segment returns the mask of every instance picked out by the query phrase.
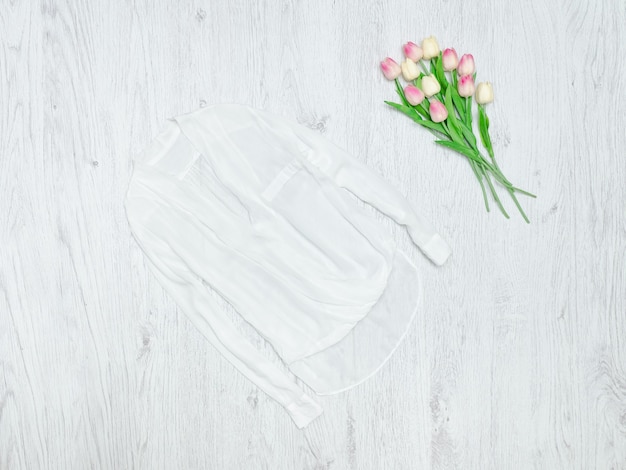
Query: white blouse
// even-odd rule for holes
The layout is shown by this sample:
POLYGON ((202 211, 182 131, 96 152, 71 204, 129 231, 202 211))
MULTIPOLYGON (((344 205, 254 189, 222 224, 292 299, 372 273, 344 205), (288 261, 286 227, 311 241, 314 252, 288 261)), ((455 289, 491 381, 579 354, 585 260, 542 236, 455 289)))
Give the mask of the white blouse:
POLYGON ((445 241, 395 187, 366 165, 309 128, 267 112, 236 104, 215 104, 170 119, 144 151, 133 158, 133 172, 124 203, 131 231, 146 257, 148 268, 203 335, 245 376, 284 407, 300 429, 324 412, 320 405, 298 385, 295 375, 319 395, 335 394, 353 387, 374 374, 390 357, 409 328, 421 299, 420 275, 416 267, 396 245, 390 233, 355 197, 368 203, 407 228, 413 242, 438 266, 444 263, 452 251, 445 241), (228 304, 269 343, 284 362, 283 366, 267 356, 239 326, 227 310, 228 304))

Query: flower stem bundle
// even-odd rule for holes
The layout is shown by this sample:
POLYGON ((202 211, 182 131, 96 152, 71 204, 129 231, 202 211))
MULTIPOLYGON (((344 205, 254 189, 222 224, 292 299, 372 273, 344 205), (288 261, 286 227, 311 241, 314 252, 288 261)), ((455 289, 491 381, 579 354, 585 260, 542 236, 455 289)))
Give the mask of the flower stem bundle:
POLYGON ((515 194, 521 194, 532 197, 536 196, 515 186, 505 177, 496 161, 489 132, 489 121, 485 107, 494 100, 492 84, 488 82, 480 83, 475 87, 475 64, 472 54, 464 54, 459 61, 456 51, 450 48, 441 52, 435 37, 423 39, 422 46, 409 42, 403 46, 405 59, 400 66, 390 57, 381 62, 382 72, 388 80, 394 81, 401 103, 386 101, 384 102, 408 116, 415 122, 435 135, 437 144, 451 149, 466 157, 480 185, 486 209, 490 212, 488 190, 505 217, 509 218, 495 189, 494 180, 506 189, 525 221, 530 223, 515 194), (478 146, 478 141, 473 130, 473 113, 472 106, 474 99, 477 105, 479 138, 489 158, 485 157, 478 146), (398 78, 401 74, 408 84, 403 88, 398 78), (429 61, 429 66, 423 61, 429 61))

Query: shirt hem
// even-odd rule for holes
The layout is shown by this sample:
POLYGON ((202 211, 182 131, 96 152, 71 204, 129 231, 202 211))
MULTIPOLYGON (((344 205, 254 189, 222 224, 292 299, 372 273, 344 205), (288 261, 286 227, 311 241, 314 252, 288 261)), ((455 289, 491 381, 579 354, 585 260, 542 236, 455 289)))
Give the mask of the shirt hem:
POLYGON ((287 365, 320 352, 329 347, 337 343, 347 336, 355 327, 361 321, 370 313, 372 307, 377 304, 384 293, 389 282, 389 278, 393 269, 395 257, 398 251, 392 238, 387 243, 393 248, 393 255, 383 281, 382 286, 376 298, 362 315, 354 321, 349 323, 345 323, 314 343, 307 351, 296 356, 284 360, 287 365))
POLYGON ((284 406, 298 428, 301 429, 309 425, 314 420, 323 414, 324 411, 320 404, 314 401, 307 395, 303 392, 298 399, 284 406))
MULTIPOLYGON (((378 366, 366 375, 349 385, 332 391, 319 392, 314 390, 317 396, 324 396, 338 394, 349 390, 363 383, 378 373, 385 365, 403 342, 414 322, 418 309, 421 304, 423 297, 423 285, 421 275, 418 278, 418 296, 412 313, 409 319, 406 323, 405 329, 399 337, 395 345, 385 358, 380 362, 378 366)), ((405 253, 398 249, 397 252, 404 256, 413 269, 417 269, 417 267, 405 253)))

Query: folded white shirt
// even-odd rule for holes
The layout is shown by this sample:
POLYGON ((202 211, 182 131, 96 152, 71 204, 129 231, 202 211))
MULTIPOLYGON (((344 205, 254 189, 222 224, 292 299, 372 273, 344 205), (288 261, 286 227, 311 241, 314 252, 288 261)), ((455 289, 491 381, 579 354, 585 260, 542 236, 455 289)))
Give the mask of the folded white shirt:
POLYGON ((356 198, 366 202, 408 229, 412 241, 437 265, 443 264, 451 253, 447 243, 400 192, 377 173, 315 131, 272 113, 236 104, 218 104, 168 119, 158 135, 133 161, 133 172, 124 203, 131 231, 145 255, 148 268, 191 321, 221 354, 252 382, 283 406, 300 429, 324 412, 321 406, 297 384, 296 376, 320 395, 334 394, 352 388, 377 372, 398 346, 412 322, 421 300, 420 272, 397 246, 390 232, 356 198), (227 303, 272 346, 286 367, 280 367, 244 335, 223 306, 227 303))

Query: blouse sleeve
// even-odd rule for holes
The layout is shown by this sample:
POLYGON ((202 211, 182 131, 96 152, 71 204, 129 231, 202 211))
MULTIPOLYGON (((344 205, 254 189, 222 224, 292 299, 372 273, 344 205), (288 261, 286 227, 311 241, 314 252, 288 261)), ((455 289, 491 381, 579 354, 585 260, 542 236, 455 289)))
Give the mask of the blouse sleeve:
POLYGON ((191 321, 214 347, 235 367, 262 390, 284 407, 298 428, 303 428, 323 412, 321 406, 303 391, 291 377, 257 349, 239 331, 208 289, 189 267, 164 240, 159 239, 151 230, 134 220, 132 213, 127 213, 133 234, 145 254, 148 267, 160 283, 191 321))
POLYGON ((309 150, 306 157, 339 186, 351 192, 357 197, 406 227, 412 240, 429 259, 437 265, 443 265, 451 253, 451 249, 446 241, 401 192, 378 173, 312 129, 270 113, 262 112, 263 117, 275 126, 290 130, 309 150))

